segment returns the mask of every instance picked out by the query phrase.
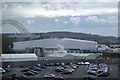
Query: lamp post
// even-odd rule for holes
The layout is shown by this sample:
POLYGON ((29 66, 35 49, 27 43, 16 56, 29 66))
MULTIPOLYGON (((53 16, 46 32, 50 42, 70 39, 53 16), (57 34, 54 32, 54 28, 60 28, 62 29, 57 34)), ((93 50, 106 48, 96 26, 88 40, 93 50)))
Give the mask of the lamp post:
MULTIPOLYGON (((98 71, 96 71, 96 80, 98 80, 98 71)), ((98 66, 98 57, 96 57, 96 65, 98 66)), ((98 68, 99 67, 97 67, 97 68, 98 68)))

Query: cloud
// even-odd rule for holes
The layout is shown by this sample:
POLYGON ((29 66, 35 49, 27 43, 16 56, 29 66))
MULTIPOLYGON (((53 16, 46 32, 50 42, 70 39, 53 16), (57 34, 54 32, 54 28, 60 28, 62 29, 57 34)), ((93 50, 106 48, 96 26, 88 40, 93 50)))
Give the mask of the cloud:
POLYGON ((106 23, 107 21, 108 20, 103 18, 99 18, 96 16, 88 16, 87 18, 86 16, 85 22, 94 23, 106 23))
POLYGON ((65 24, 68 24, 68 21, 64 21, 65 24))
POLYGON ((70 17, 70 20, 69 21, 77 25, 80 23, 80 17, 70 17))
POLYGON ((2 0, 2 2, 118 2, 120 0, 73 0, 75 1, 71 0, 2 0))
POLYGON ((99 21, 97 16, 88 16, 85 21, 88 22, 93 22, 91 23, 95 22, 93 23, 98 23, 99 21))
POLYGON ((100 19, 99 22, 104 23, 108 22, 107 21, 106 19, 100 19))
POLYGON ((5 11, 8 7, 8 4, 3 4, 3 8, 5 11))
POLYGON ((59 19, 55 18, 55 22, 58 22, 58 20, 59 19))
MULTIPOLYGON (((117 5, 115 8, 114 4, 115 5, 113 2, 114 5, 110 4, 108 4, 112 6, 113 7, 109 7, 105 6, 108 5, 104 3, 104 5, 102 2, 100 6, 100 3, 80 3, 68 2, 64 3, 60 2, 57 3, 53 2, 51 3, 30 3, 32 4, 21 3, 17 4, 19 3, 9 3, 13 5, 9 6, 7 10, 3 10, 4 15, 10 14, 12 15, 17 14, 15 15, 26 17, 26 16, 29 17, 36 17, 40 16, 47 17, 52 17, 50 18, 54 17, 67 16, 83 16, 96 15, 109 14, 113 14, 118 12, 117 7, 117 5)), ((3 7, 4 9, 4 6, 3 7)))
POLYGON ((106 18, 99 18, 96 16, 88 16, 87 18, 86 16, 85 22, 90 23, 96 23, 94 24, 101 23, 110 24, 114 25, 118 23, 118 19, 117 16, 109 16, 106 18))
POLYGON ((28 19, 27 18, 27 23, 30 24, 34 23, 34 20, 28 19))
POLYGON ((118 17, 116 16, 111 16, 107 18, 107 22, 111 24, 117 24, 118 22, 118 17))

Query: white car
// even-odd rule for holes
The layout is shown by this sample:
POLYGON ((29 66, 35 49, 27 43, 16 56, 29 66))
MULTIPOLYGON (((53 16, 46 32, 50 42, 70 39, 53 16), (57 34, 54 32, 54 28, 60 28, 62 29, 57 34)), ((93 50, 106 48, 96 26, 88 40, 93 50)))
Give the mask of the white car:
POLYGON ((76 71, 71 67, 69 67, 65 69, 70 70, 73 72, 76 71))
POLYGON ((78 65, 83 65, 85 63, 81 61, 82 62, 77 62, 78 65))
POLYGON ((94 67, 98 67, 96 64, 92 63, 88 66, 92 67, 90 66, 94 67))
POLYGON ((85 62, 84 64, 86 65, 90 65, 90 62, 85 62))
POLYGON ((62 66, 66 65, 64 64, 66 63, 61 63, 62 66))
POLYGON ((0 73, 5 73, 6 71, 2 68, 0 66, 0 73))
POLYGON ((45 78, 55 78, 55 76, 56 75, 52 74, 47 73, 44 77, 45 78))

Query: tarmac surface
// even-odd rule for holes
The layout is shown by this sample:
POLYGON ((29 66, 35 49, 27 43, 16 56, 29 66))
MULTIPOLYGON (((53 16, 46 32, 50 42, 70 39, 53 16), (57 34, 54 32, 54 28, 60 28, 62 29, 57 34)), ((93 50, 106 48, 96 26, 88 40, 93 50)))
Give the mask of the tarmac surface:
MULTIPOLYGON (((34 76, 29 76, 28 79, 31 80, 44 80, 43 77, 44 79, 44 75, 48 73, 53 74, 57 76, 60 76, 64 78, 66 80, 70 80, 68 79, 73 80, 71 79, 76 80, 83 80, 84 77, 87 71, 88 67, 88 65, 79 65, 79 68, 75 69, 75 71, 71 74, 67 75, 56 72, 55 71, 55 70, 57 66, 49 66, 45 69, 44 69, 41 71, 39 71, 39 74, 34 76)), ((111 74, 107 77, 104 78, 106 79, 100 78, 97 79, 99 80, 118 80, 118 76, 119 78, 118 73, 118 65, 116 64, 108 64, 109 70, 109 74, 111 74)), ((11 78, 10 74, 16 73, 14 74, 18 75, 16 76, 20 78, 22 77, 23 73, 23 72, 20 71, 23 69, 25 68, 22 68, 16 67, 12 69, 11 72, 8 72, 4 74, 3 73, 3 80, 11 80, 9 79, 4 79, 5 78, 11 78)), ((19 79, 21 80, 23 79, 19 79)))

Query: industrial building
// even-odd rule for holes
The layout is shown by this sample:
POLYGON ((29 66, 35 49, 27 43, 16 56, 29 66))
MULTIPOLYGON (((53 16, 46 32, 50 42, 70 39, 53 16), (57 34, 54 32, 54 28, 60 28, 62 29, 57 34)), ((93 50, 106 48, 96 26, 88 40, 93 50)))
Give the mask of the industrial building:
POLYGON ((65 49, 68 53, 76 53, 89 52, 93 52, 97 50, 97 46, 98 46, 97 42, 93 41, 82 40, 76 39, 62 38, 48 38, 50 39, 46 39, 32 40, 28 41, 14 42, 13 45, 13 49, 17 51, 24 51, 31 52, 29 51, 34 52, 35 50, 33 49, 38 48, 42 48, 46 51, 45 52, 49 53, 53 53, 53 51, 57 51, 59 47, 61 47, 65 49))

